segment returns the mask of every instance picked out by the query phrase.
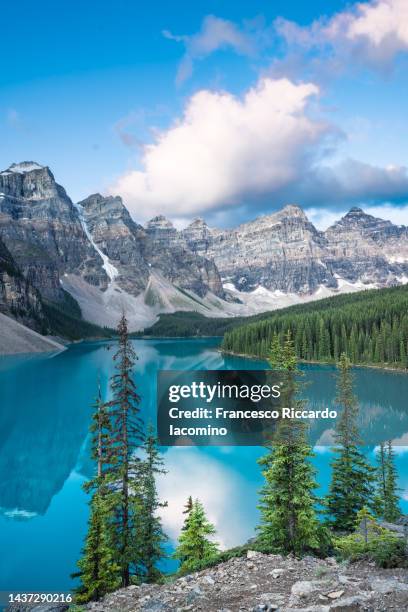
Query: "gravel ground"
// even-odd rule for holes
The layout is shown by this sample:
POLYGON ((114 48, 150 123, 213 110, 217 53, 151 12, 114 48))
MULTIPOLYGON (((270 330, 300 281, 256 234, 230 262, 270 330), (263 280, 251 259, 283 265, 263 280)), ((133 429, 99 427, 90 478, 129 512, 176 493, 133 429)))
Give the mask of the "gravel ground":
POLYGON ((402 612, 408 609, 408 569, 381 570, 369 563, 339 564, 332 558, 322 560, 310 557, 299 560, 278 555, 265 555, 249 550, 247 557, 234 559, 207 570, 180 578, 164 585, 152 585, 132 586, 109 595, 99 602, 88 604, 87 610, 95 612, 134 612, 138 611, 153 612, 270 612, 274 611, 285 612, 295 611, 312 612, 355 612, 360 611, 373 612, 394 611, 402 612))

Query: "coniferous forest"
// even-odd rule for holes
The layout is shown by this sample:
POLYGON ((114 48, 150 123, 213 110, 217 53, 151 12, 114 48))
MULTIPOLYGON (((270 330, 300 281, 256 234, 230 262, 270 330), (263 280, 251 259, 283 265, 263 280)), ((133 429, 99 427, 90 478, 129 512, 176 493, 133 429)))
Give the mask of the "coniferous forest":
MULTIPOLYGON (((251 542, 231 550, 220 551, 217 542, 217 532, 200 500, 189 497, 182 512, 186 516, 172 557, 180 562, 177 576, 196 571, 246 553, 250 549, 267 553, 292 554, 298 557, 311 554, 317 557, 335 556, 350 561, 367 559, 382 567, 404 567, 408 562, 405 542, 380 522, 396 522, 400 518, 398 479, 391 440, 379 446, 375 466, 370 465, 361 450, 358 426, 359 401, 354 394, 354 380, 350 360, 343 350, 337 362, 337 393, 335 401, 340 413, 335 432, 329 492, 324 498, 317 498, 318 476, 312 463, 313 449, 308 443, 306 423, 296 419, 281 419, 265 446, 265 453, 258 461, 265 482, 259 494, 260 519, 255 538, 251 542)), ((162 562, 170 556, 159 510, 167 503, 159 498, 156 476, 167 472, 153 426, 143 422, 142 403, 133 374, 136 357, 124 314, 118 326, 118 348, 114 356, 115 372, 111 379, 111 397, 106 401, 98 391, 90 432, 95 474, 83 487, 90 496, 88 529, 77 571, 76 603, 80 604, 99 599, 116 589, 134 584, 161 582, 170 578, 163 576, 162 562)), ((304 383, 298 364, 296 342, 290 330, 290 318, 283 336, 284 325, 272 336, 267 353, 270 367, 279 371, 284 380, 284 405, 296 408, 304 404, 300 397, 304 383)))
POLYGON ((264 358, 268 356, 272 339, 276 333, 281 341, 289 330, 292 335, 296 354, 299 360, 312 361, 337 362, 344 352, 353 364, 387 364, 393 367, 407 368, 408 364, 408 289, 404 286, 381 290, 371 290, 352 295, 340 296, 282 310, 261 319, 235 328, 225 333, 222 347, 225 351, 240 354, 259 356, 264 358))

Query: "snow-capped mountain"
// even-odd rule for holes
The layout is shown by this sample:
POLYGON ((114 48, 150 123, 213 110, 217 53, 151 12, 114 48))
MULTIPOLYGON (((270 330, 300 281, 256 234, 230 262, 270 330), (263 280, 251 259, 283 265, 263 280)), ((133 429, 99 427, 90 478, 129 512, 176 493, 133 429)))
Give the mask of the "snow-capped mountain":
POLYGON ((262 287, 268 290, 305 296, 322 288, 338 290, 349 284, 384 286, 404 282, 408 266, 408 229, 368 215, 359 208, 352 208, 345 216, 324 232, 318 231, 308 219, 302 209, 295 205, 288 205, 278 212, 260 217, 231 230, 223 231, 210 229, 203 220, 197 220, 183 231, 190 248, 214 260, 225 283, 229 283, 235 291, 251 292, 262 287))
MULTIPOLYGON (((35 296, 56 303, 64 303, 66 290, 78 301, 85 319, 103 325, 114 326, 124 307, 134 330, 153 324, 160 312, 194 310, 209 316, 234 316, 265 311, 346 291, 404 283, 408 280, 408 229, 373 217, 355 207, 325 232, 317 230, 299 206, 291 204, 272 214, 263 216, 231 230, 211 229, 202 218, 196 220, 180 232, 163 216, 156 217, 143 226, 134 221, 120 198, 95 194, 74 205, 62 186, 57 184, 49 168, 33 162, 22 162, 0 173, 0 236, 4 252, 20 276, 20 296, 15 288, 10 292, 10 278, 0 271, 0 311, 10 313, 13 309, 11 302, 22 304, 22 291, 35 302, 35 296)), ((41 318, 41 301, 37 297, 36 309, 41 318)))

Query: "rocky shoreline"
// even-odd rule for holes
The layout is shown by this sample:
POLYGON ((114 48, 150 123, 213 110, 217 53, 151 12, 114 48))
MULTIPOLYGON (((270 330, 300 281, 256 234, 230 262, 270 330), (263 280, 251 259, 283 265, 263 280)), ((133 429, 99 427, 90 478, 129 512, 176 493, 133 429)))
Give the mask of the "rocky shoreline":
POLYGON ((131 586, 106 596, 102 601, 88 604, 85 609, 94 612, 200 612, 295 612, 355 612, 362 611, 371 612, 400 611, 408 609, 408 569, 380 569, 369 563, 338 563, 334 558, 320 559, 309 557, 299 559, 277 555, 267 555, 249 550, 246 557, 235 558, 212 568, 176 579, 163 585, 151 585, 131 586))

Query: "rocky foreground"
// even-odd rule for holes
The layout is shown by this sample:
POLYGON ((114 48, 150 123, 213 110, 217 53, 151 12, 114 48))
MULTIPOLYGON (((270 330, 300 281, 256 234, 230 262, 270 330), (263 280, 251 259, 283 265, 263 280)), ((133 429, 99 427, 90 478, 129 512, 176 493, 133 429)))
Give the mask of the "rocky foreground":
POLYGON ((212 568, 180 578, 164 585, 152 585, 130 586, 107 596, 100 602, 88 604, 87 609, 96 612, 118 611, 123 612, 186 612, 190 611, 221 612, 301 611, 306 612, 353 612, 362 611, 371 612, 408 610, 408 569, 381 570, 369 563, 348 564, 338 563, 332 558, 321 560, 309 556, 300 560, 291 557, 285 558, 279 555, 265 555, 249 550, 246 557, 236 558, 212 568))

